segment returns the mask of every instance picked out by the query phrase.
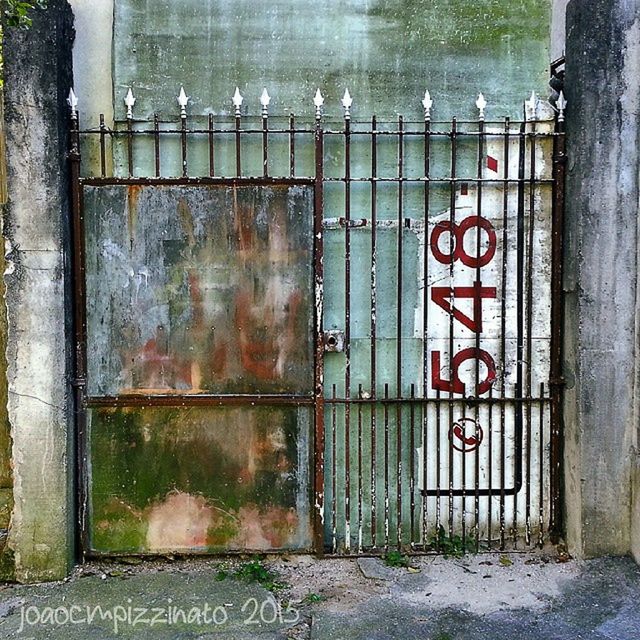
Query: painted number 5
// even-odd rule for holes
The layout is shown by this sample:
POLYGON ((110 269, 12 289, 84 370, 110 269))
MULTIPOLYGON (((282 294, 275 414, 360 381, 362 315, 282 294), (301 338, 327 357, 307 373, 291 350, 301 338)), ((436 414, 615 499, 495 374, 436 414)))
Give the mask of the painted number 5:
POLYGON ((496 379, 496 368, 494 360, 489 353, 482 349, 470 348, 466 348, 456 354, 452 359, 451 364, 452 380, 446 380, 442 378, 440 373, 441 365, 441 355, 440 351, 432 351, 431 356, 432 378, 432 387, 437 390, 454 393, 465 394, 465 385, 459 377, 459 369, 462 363, 468 360, 474 359, 479 360, 486 365, 487 372, 484 380, 478 382, 476 389, 476 395, 480 395, 488 391, 496 379))

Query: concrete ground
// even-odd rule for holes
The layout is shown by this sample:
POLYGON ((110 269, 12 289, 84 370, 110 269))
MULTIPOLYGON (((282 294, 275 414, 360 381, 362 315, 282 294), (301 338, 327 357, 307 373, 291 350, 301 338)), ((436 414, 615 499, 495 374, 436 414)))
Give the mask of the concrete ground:
POLYGON ((483 554, 461 558, 423 557, 411 559, 411 567, 389 567, 377 558, 317 560, 306 555, 272 558, 259 563, 246 560, 223 561, 210 559, 105 562, 83 565, 67 581, 33 586, 7 585, 0 586, 0 638, 85 640, 112 640, 116 638, 203 640, 304 640, 538 640, 640 640, 640 569, 630 558, 607 558, 584 562, 559 562, 555 554, 483 554))

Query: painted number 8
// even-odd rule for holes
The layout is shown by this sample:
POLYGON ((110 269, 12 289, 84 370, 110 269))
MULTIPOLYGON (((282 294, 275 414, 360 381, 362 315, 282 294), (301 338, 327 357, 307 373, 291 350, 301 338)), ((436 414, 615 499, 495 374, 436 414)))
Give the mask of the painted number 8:
POLYGON ((451 221, 441 221, 433 229, 430 240, 431 251, 436 260, 444 264, 449 264, 459 260, 465 265, 472 268, 478 268, 486 266, 494 257, 496 250, 496 233, 490 222, 485 218, 478 216, 469 216, 459 224, 453 222, 453 229, 451 221), (467 231, 474 227, 485 230, 488 237, 488 244, 483 255, 479 256, 469 255, 464 248, 464 237, 467 231), (452 253, 447 254, 442 252, 439 247, 440 236, 445 232, 452 233, 454 242, 452 253))

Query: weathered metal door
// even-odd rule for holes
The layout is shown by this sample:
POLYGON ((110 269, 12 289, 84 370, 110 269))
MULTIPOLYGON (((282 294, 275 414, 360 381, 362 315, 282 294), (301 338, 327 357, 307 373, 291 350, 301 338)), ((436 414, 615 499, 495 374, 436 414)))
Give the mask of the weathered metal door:
POLYGON ((307 549, 311 547, 309 449, 313 423, 314 366, 313 239, 314 188, 308 184, 179 184, 131 179, 122 181, 88 181, 81 184, 86 297, 87 388, 86 454, 88 458, 85 533, 88 553, 107 553, 288 549, 307 549))

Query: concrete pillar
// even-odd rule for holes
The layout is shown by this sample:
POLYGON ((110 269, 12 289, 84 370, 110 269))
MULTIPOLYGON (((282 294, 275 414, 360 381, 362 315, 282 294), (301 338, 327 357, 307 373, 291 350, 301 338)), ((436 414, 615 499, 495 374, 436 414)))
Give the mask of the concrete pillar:
POLYGON ((566 71, 568 171, 567 182, 565 285, 567 294, 565 348, 567 389, 565 411, 566 433, 565 446, 567 539, 572 553, 583 557, 630 552, 632 488, 638 425, 638 248, 640 116, 640 4, 635 0, 571 0, 567 13, 566 71))
POLYGON ((66 95, 72 82, 71 49, 73 38, 72 13, 65 0, 49 0, 47 11, 35 11, 32 29, 25 31, 6 29, 3 49, 5 80, 4 102, 6 129, 8 199, 5 209, 3 231, 6 257, 5 280, 8 317, 7 347, 8 411, 13 443, 14 489, 15 502, 8 543, 15 556, 17 579, 24 582, 62 578, 68 573, 74 548, 73 501, 73 427, 70 356, 72 342, 69 338, 69 256, 67 250, 69 236, 66 95))

